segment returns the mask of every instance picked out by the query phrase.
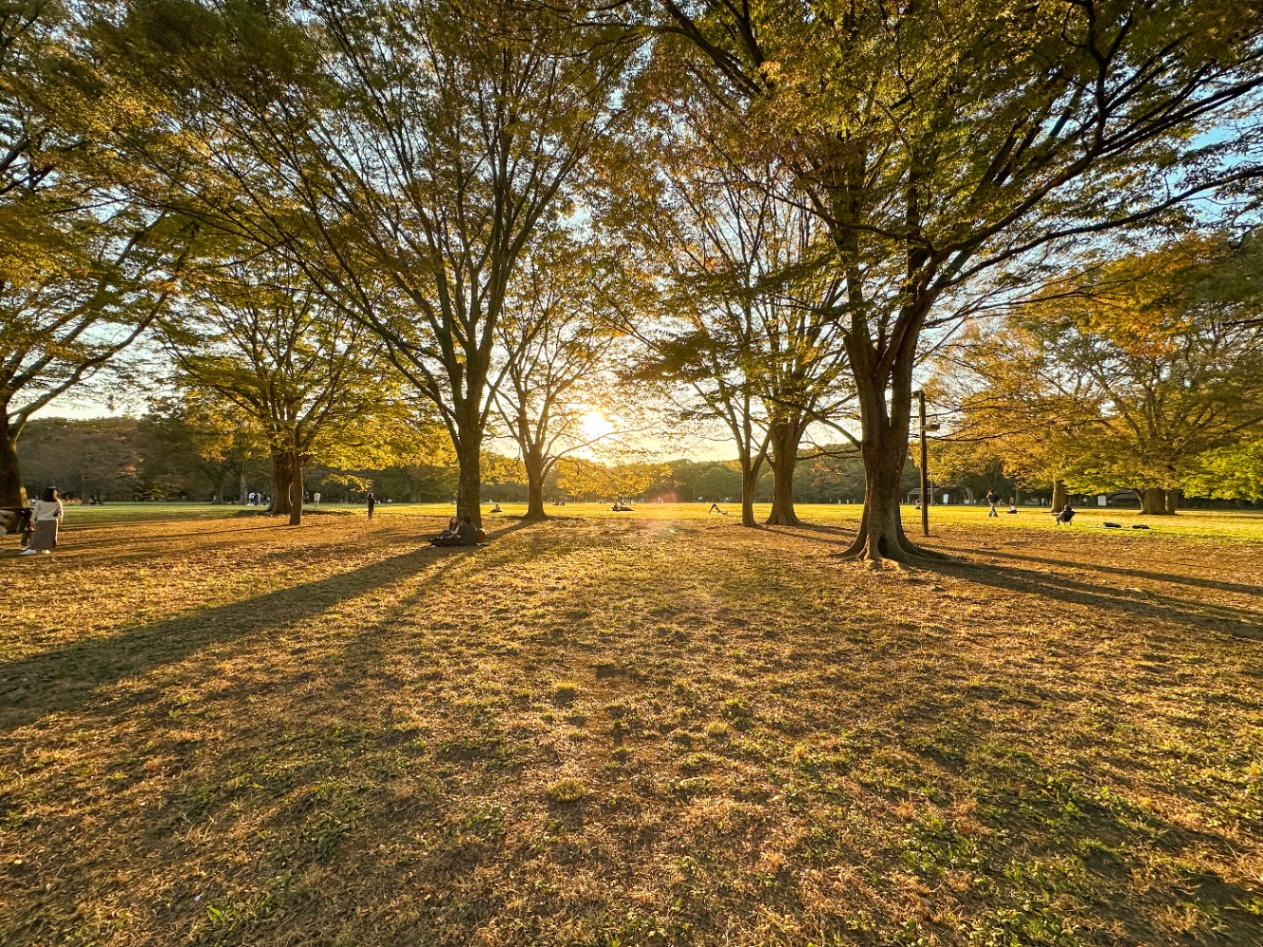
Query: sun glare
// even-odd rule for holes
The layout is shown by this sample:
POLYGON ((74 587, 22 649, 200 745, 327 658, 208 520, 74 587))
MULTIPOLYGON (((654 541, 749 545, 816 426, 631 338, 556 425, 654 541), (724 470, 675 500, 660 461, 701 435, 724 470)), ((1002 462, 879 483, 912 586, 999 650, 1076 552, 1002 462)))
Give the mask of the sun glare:
POLYGON ((616 426, 600 411, 591 411, 583 416, 581 421, 584 437, 591 440, 610 434, 616 426))

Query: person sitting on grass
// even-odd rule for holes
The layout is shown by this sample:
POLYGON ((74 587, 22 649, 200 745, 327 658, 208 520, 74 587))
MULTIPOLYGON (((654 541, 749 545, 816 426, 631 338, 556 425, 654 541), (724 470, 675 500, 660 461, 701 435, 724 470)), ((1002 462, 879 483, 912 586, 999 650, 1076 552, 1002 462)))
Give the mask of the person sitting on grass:
POLYGON ((1068 500, 1062 510, 1056 514, 1056 523, 1059 525, 1063 523, 1070 524, 1076 514, 1068 500))
POLYGON ((33 531, 33 509, 29 507, 12 507, 10 508, 0 508, 0 538, 4 537, 7 533, 12 532, 20 535, 20 545, 24 548, 28 545, 33 531))
POLYGON ((446 527, 438 534, 429 538, 431 543, 436 543, 441 540, 453 539, 457 537, 460 523, 458 517, 452 515, 449 519, 446 527))
MULTIPOLYGON (((430 540, 431 544, 438 547, 477 547, 486 543, 486 532, 473 524, 471 516, 465 515, 456 528, 447 530, 430 540)), ((456 517, 453 517, 451 522, 456 523, 456 517)))

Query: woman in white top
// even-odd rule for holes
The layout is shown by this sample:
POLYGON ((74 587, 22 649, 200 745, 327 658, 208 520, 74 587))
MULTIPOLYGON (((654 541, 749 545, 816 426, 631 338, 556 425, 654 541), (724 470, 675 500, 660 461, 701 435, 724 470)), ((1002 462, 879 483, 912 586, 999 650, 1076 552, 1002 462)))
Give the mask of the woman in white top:
POLYGON ((45 492, 43 498, 33 503, 34 532, 29 548, 22 554, 49 553, 57 546, 58 527, 64 513, 64 507, 55 488, 50 486, 45 492))

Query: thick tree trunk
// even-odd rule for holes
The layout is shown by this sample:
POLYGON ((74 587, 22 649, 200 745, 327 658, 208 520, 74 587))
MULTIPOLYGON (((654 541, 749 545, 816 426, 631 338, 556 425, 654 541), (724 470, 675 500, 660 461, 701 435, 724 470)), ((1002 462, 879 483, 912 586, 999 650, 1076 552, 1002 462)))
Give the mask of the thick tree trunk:
POLYGON ((797 526, 801 524, 794 507, 793 475, 796 464, 793 460, 772 461, 773 475, 773 494, 771 511, 766 521, 767 525, 797 526))
POLYGON ((528 483, 528 508, 525 518, 526 522, 538 522, 547 518, 544 501, 544 489, 545 477, 543 457, 527 454, 524 459, 528 483))
POLYGON ((1051 506, 1051 512, 1056 513, 1060 513, 1065 507, 1067 500, 1067 491, 1064 482, 1054 479, 1051 506))
POLYGON ((773 500, 771 510, 766 525, 798 526, 800 522, 794 508, 794 496, 793 479, 802 431, 797 423, 782 420, 773 426, 769 461, 773 470, 773 500))
POLYGON ((27 505, 27 498, 16 448, 17 434, 11 431, 6 412, 0 407, 0 506, 18 507, 27 505))
POLYGON ((457 514, 462 520, 467 514, 475 525, 481 526, 481 439, 465 436, 458 452, 459 474, 457 505, 457 514))
POLYGON ((1177 489, 1166 490, 1166 515, 1176 515, 1182 498, 1182 491, 1177 489))
POLYGON ((1146 488, 1141 494, 1141 515, 1167 515, 1166 492, 1159 488, 1146 488))
POLYGON ((301 525, 303 512, 304 494, 303 464, 302 458, 294 451, 290 457, 290 469, 291 477, 288 489, 290 506, 289 519, 289 525, 294 526, 301 525))
POLYGON ((272 456, 274 470, 273 485, 273 494, 269 512, 278 515, 290 515, 290 485, 293 477, 292 468, 292 455, 288 452, 283 452, 272 456))
POLYGON ((865 501, 860 533, 852 548, 875 567, 884 559, 904 562, 917 549, 904 535, 901 519, 900 490, 907 449, 906 439, 902 441, 892 440, 890 431, 865 434, 862 447, 865 475, 865 501))
POLYGON ((889 406, 886 400, 885 386, 857 372, 857 389, 860 399, 863 436, 861 450, 865 473, 865 499, 859 534, 844 555, 860 556, 874 568, 879 568, 882 558, 904 563, 917 556, 940 558, 939 554, 922 549, 906 537, 901 522, 901 484, 909 443, 911 400, 911 360, 897 367, 889 391, 889 406))

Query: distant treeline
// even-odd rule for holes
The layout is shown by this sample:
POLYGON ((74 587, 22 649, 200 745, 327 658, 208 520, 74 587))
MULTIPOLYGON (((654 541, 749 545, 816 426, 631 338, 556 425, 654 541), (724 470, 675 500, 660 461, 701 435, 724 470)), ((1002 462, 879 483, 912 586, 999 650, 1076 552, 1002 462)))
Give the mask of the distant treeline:
MULTIPOLYGON (((270 493, 273 488, 271 458, 216 442, 210 450, 191 432, 169 417, 153 415, 137 418, 111 418, 88 420, 38 419, 29 423, 18 448, 29 493, 53 484, 69 496, 107 501, 181 499, 233 503, 252 492, 270 493)), ((619 469, 581 461, 555 469, 546 483, 546 495, 553 501, 564 496, 585 500, 606 499, 620 495, 669 502, 739 500, 742 476, 735 462, 678 460, 663 463, 626 465, 638 468, 636 479, 628 480, 619 469)), ((447 464, 403 464, 347 470, 313 464, 307 476, 308 493, 320 492, 327 501, 357 501, 369 490, 398 502, 431 502, 451 500, 457 488, 458 468, 454 460, 447 464)), ((806 450, 794 474, 795 499, 805 503, 862 502, 864 490, 863 463, 856 457, 806 450)), ((488 455, 486 498, 514 502, 527 500, 527 484, 520 465, 510 458, 488 455)), ((769 502, 772 496, 772 470, 765 464, 756 489, 756 501, 769 502)), ((916 488, 918 473, 910 464, 905 472, 905 492, 916 488)))
MULTIPOLYGON (((105 501, 170 500, 240 503, 249 493, 271 494, 272 464, 267 454, 216 440, 211 446, 197 438, 198 432, 165 415, 84 420, 38 419, 30 423, 18 448, 30 495, 52 484, 67 496, 105 501)), ((610 466, 580 461, 555 469, 546 482, 546 495, 552 503, 563 497, 579 500, 605 500, 621 496, 654 502, 739 501, 742 477, 736 462, 679 460, 610 466)), ((455 497, 459 470, 454 458, 447 464, 404 463, 372 468, 338 469, 314 463, 307 479, 308 493, 320 492, 326 502, 358 502, 372 489, 380 499, 398 502, 444 502, 455 497)), ((864 492, 863 462, 841 448, 804 449, 794 475, 794 500, 803 503, 862 503, 864 492)), ((1024 491, 993 461, 979 470, 957 475, 951 483, 935 483, 936 502, 980 502, 988 490, 1023 503, 1048 501, 1052 491, 1024 491)), ((520 464, 511 458, 488 454, 483 466, 490 473, 485 497, 506 502, 526 502, 528 486, 520 464)), ((1202 508, 1251 508, 1259 503, 1185 498, 1186 505, 1202 508)), ((755 489, 756 502, 772 500, 772 470, 765 464, 755 489)), ((910 462, 905 468, 901 490, 910 499, 919 485, 919 472, 910 462)), ((1114 492, 1110 505, 1139 505, 1123 491, 1114 492)))

